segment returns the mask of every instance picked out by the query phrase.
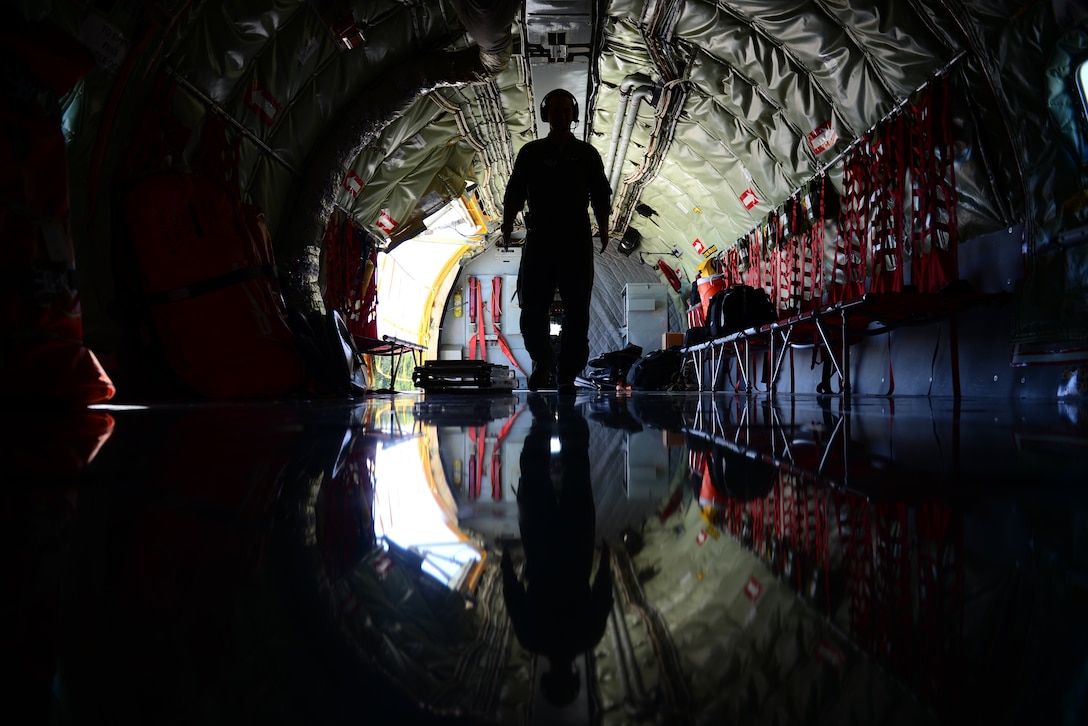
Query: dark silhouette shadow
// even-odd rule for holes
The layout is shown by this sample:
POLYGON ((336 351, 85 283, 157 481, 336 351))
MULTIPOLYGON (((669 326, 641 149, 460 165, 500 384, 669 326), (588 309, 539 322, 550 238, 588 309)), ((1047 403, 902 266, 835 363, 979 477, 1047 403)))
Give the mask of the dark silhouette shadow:
POLYGON ((597 573, 590 584, 595 552, 595 507, 589 473, 589 427, 578 406, 561 396, 558 401, 534 394, 529 401, 533 421, 521 454, 521 476, 517 493, 520 528, 525 564, 520 581, 509 549, 504 547, 502 561, 505 603, 520 645, 548 659, 549 671, 540 679, 543 694, 552 704, 563 707, 578 696, 580 678, 574 662, 577 655, 590 650, 602 639, 613 601, 609 548, 603 543, 597 573))

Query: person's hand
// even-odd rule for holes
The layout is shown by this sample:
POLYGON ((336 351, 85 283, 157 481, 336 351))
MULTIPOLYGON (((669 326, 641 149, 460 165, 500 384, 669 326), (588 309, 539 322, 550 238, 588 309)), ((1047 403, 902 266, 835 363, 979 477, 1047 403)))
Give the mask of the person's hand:
POLYGON ((512 230, 505 228, 501 228, 501 247, 504 249, 508 249, 511 241, 512 230))
POLYGON ((600 235, 601 241, 601 246, 600 253, 603 254, 608 246, 608 234, 607 230, 602 230, 600 235))

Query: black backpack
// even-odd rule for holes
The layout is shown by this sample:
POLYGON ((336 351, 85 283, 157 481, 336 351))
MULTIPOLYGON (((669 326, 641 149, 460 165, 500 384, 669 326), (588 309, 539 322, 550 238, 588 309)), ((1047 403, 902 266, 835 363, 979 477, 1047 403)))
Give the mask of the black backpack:
POLYGON ((715 294, 709 303, 707 325, 713 338, 722 337, 741 330, 760 327, 777 319, 777 311, 765 289, 742 284, 737 284, 715 294))
POLYGON ((662 350, 654 351, 638 359, 629 369, 626 380, 633 390, 655 391, 683 389, 685 385, 682 372, 684 357, 679 346, 673 346, 662 350))
POLYGON ((608 386, 613 387, 618 383, 625 381, 628 373, 632 365, 641 358, 643 350, 640 346, 633 344, 628 344, 624 349, 607 352, 588 361, 587 365, 589 369, 584 378, 600 387, 608 386))

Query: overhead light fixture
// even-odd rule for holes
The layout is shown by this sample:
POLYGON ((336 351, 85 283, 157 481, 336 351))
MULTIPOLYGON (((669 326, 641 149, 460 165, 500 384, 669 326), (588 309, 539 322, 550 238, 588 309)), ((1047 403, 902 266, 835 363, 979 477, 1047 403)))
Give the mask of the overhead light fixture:
POLYGON ((568 61, 568 49, 565 30, 556 32, 547 32, 549 51, 548 63, 553 63, 558 62, 562 63, 568 61))

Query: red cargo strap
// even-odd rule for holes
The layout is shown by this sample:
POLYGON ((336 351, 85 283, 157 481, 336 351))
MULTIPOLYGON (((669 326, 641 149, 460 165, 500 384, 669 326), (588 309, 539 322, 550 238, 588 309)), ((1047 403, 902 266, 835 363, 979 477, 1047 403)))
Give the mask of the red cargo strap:
POLYGON ((475 324, 477 320, 478 281, 476 277, 469 277, 469 322, 475 324))
POLYGON ((469 337, 469 360, 474 360, 477 355, 477 346, 480 346, 480 360, 487 360, 487 350, 484 346, 483 333, 483 296, 480 290, 480 278, 469 278, 469 321, 475 324, 475 329, 469 337))
POLYGON ((497 275, 492 278, 492 297, 491 301, 492 309, 493 326, 497 341, 500 349, 517 370, 528 377, 528 374, 520 365, 516 359, 509 345, 507 340, 502 333, 500 326, 502 291, 502 281, 501 276, 497 275))
POLYGON ((218 276, 167 290, 145 294, 147 301, 151 305, 163 304, 191 298, 217 291, 247 280, 259 278, 276 279, 275 267, 271 265, 258 265, 234 270, 218 276))
POLYGON ((495 275, 492 279, 492 294, 491 305, 492 319, 494 326, 498 329, 502 313, 502 307, 501 303, 502 297, 502 279, 500 275, 495 275))

